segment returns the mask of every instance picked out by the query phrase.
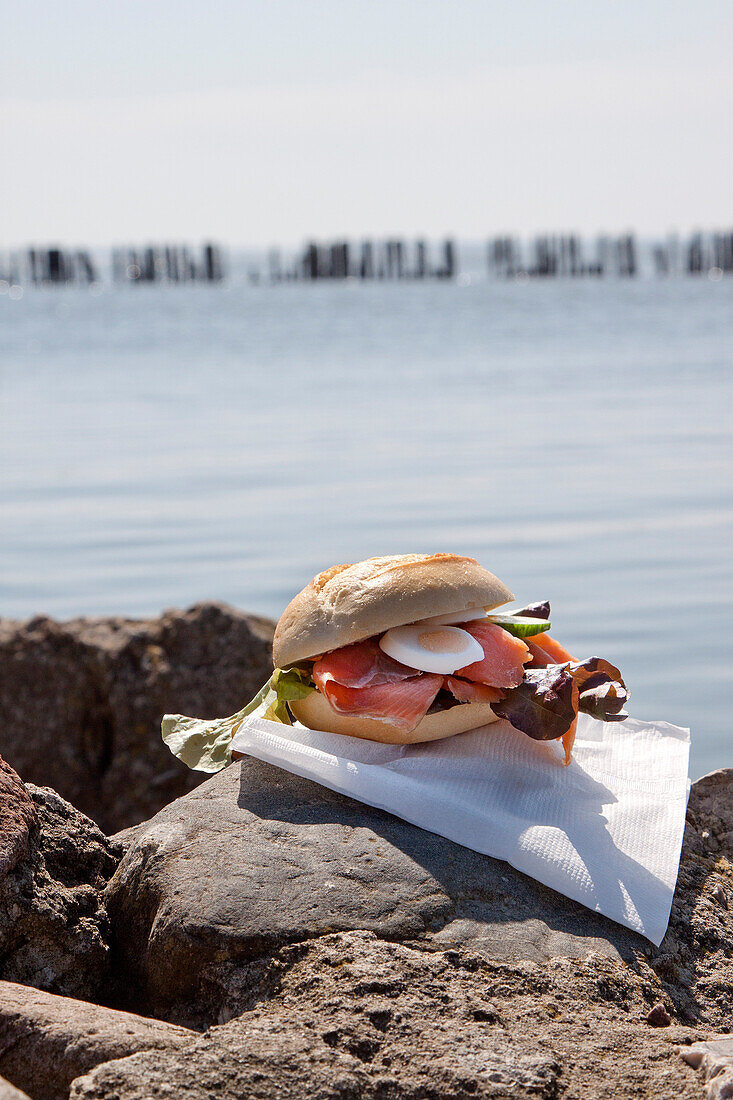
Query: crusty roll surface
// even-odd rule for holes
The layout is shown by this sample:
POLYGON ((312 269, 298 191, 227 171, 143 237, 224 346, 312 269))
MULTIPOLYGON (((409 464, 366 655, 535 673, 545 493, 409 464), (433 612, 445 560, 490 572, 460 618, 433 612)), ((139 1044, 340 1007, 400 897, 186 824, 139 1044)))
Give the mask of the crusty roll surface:
POLYGON ((274 666, 284 668, 332 650, 384 632, 388 629, 435 615, 466 610, 474 607, 495 608, 513 599, 513 594, 501 581, 471 558, 440 552, 432 555, 416 554, 374 558, 355 564, 336 566, 319 574, 289 604, 278 622, 273 643, 274 666))
POLYGON ((441 739, 497 721, 497 717, 488 703, 463 703, 427 715, 414 730, 408 731, 401 730, 386 721, 336 713, 321 692, 315 691, 304 698, 288 704, 295 718, 309 728, 347 735, 390 744, 411 744, 441 739))

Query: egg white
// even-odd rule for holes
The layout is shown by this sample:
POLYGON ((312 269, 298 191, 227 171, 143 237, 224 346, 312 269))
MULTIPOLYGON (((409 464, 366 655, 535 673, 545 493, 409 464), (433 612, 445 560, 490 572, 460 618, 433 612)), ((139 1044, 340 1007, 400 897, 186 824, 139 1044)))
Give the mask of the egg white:
POLYGON ((433 616, 419 621, 418 625, 428 625, 433 626, 457 624, 463 623, 471 621, 484 620, 489 619, 489 613, 482 607, 474 607, 461 612, 454 612, 433 616))
POLYGON ((396 660, 419 671, 447 675, 476 661, 481 661, 485 655, 481 646, 467 631, 451 625, 437 624, 428 620, 393 628, 386 632, 378 641, 383 651, 396 660))

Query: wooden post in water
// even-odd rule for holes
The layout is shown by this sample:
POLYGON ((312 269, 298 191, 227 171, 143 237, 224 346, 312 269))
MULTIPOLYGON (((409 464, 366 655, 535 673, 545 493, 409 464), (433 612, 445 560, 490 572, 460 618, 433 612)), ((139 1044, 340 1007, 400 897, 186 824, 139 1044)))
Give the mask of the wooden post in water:
POLYGON ((329 277, 333 279, 342 278, 341 265, 341 259, 339 246, 332 243, 329 247, 329 277))
POLYGON ((571 277, 575 277, 581 273, 581 268, 582 264, 579 249, 579 243, 576 235, 571 234, 568 238, 569 273, 571 277))
POLYGON ((220 282, 223 278, 223 266, 220 248, 214 244, 209 242, 204 245, 204 276, 207 281, 212 282, 220 282))
POLYGON ((415 247, 416 260, 415 269, 415 277, 418 279, 424 279, 428 274, 426 242, 423 240, 417 240, 415 247))
POLYGON ((394 243, 392 240, 388 240, 385 244, 386 259, 385 266, 385 276, 387 279, 394 277, 395 271, 395 260, 394 243))
POLYGON ((688 247, 688 256, 687 269, 689 274, 699 274, 702 272, 703 260, 703 249, 702 234, 698 232, 691 237, 688 247))
POLYGON ((52 248, 47 251, 47 273, 48 281, 52 283, 61 283, 64 278, 63 256, 61 250, 57 248, 52 248))
POLYGON ((92 284, 98 282, 98 276, 95 266, 89 253, 84 250, 79 250, 76 255, 77 276, 81 278, 88 284, 92 284))
POLYGON ((144 249, 143 255, 141 277, 143 281, 151 283, 155 281, 156 274, 155 267, 155 252, 153 246, 149 246, 144 249))
POLYGON ((733 233, 724 233, 724 239, 725 243, 723 251, 723 271, 727 274, 733 273, 733 233))
POLYGON ((338 276, 341 279, 345 279, 348 275, 349 272, 348 265, 349 258, 348 253, 348 246, 343 242, 339 242, 336 246, 338 276))
POLYGON ((443 244, 443 255, 444 261, 443 265, 436 273, 436 278, 449 280, 453 278, 456 272, 456 252, 454 242, 450 239, 446 239, 443 244))
POLYGON ((375 274, 374 269, 374 264, 373 245, 371 241, 365 240, 361 246, 361 256, 359 273, 361 279, 373 279, 375 274))
POLYGON ((179 263, 178 248, 174 245, 166 245, 164 250, 165 260, 165 272, 167 281, 174 284, 178 283, 179 279, 179 263))
POLYGON ((302 266, 303 278, 310 281, 318 279, 319 275, 318 248, 315 242, 309 242, 305 249, 303 257, 302 266))
POLYGON ((628 277, 635 277, 637 273, 637 252, 636 241, 634 235, 630 233, 626 235, 626 255, 627 259, 626 264, 628 277))
POLYGON ((30 248, 27 253, 29 274, 30 279, 33 285, 37 285, 40 281, 39 259, 40 258, 35 248, 30 248))
POLYGON ((395 255, 395 261, 396 277, 399 279, 403 279, 405 275, 404 262, 404 243, 400 240, 394 241, 395 255))

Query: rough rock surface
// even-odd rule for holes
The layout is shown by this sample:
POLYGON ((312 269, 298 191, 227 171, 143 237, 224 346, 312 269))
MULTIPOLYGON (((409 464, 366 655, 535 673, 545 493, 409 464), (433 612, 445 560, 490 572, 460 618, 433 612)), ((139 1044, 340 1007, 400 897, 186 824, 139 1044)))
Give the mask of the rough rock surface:
POLYGON ((6 1080, 0 1077, 0 1100, 30 1100, 26 1093, 21 1091, 13 1086, 6 1080))
POLYGON ((201 780, 172 757, 160 740, 160 720, 165 711, 212 717, 235 712, 257 691, 271 670, 271 642, 274 625, 269 620, 247 615, 224 605, 202 604, 185 611, 168 611, 159 618, 141 621, 118 618, 73 620, 61 623, 44 617, 21 622, 0 619, 0 752, 25 780, 51 786, 110 833, 139 822, 201 780))
POLYGON ((37 820, 35 811, 31 797, 16 772, 0 756, 0 879, 15 867, 19 860, 28 853, 30 833, 37 820))
POLYGON ((733 1026, 733 769, 723 769, 702 777, 692 785, 679 875, 668 931, 659 949, 650 951, 649 960, 672 998, 680 1018, 722 1030, 733 1026))
MULTIPOLYGON (((651 992, 645 979, 614 958, 559 959, 549 963, 496 963, 466 950, 432 950, 382 941, 369 932, 351 932, 281 949, 255 977, 260 996, 244 1014, 212 1029, 180 1050, 153 1055, 144 1053, 103 1065, 73 1084, 70 1097, 80 1100, 147 1100, 152 1096, 204 1100, 214 1095, 224 1100, 277 1097, 298 1100, 304 1095, 326 1098, 380 1100, 496 1097, 597 1098, 652 1097, 656 1100, 701 1098, 701 1082, 678 1056, 678 1045, 690 1036, 679 1026, 662 1030, 644 1024, 651 992)), ((252 993, 253 973, 230 974, 252 993)))
POLYGON ((103 890, 118 862, 117 854, 96 825, 52 791, 30 785, 24 789, 31 800, 35 819, 29 830, 26 852, 0 879, 0 978, 74 996, 94 998, 105 982, 109 971, 109 923, 103 904, 103 890))
POLYGON ((709 1100, 729 1100, 733 1095, 733 1037, 719 1037, 696 1043, 681 1049, 680 1054, 686 1063, 696 1069, 700 1069, 707 1084, 706 1093, 709 1100))
POLYGON ((104 1062, 147 1049, 164 1050, 183 1046, 195 1038, 195 1034, 183 1028, 73 999, 58 996, 8 982, 0 982, 0 1073, 15 1085, 44 1100, 65 1100, 72 1080, 104 1062))
POLYGON ((121 958, 130 978, 130 1003, 187 1025, 203 1026, 240 1009, 247 996, 221 987, 220 974, 228 967, 254 965, 284 944, 349 929, 370 929, 386 939, 468 947, 494 961, 605 957, 625 962, 645 977, 654 993, 646 1012, 658 1001, 667 1004, 674 1019, 723 1027, 733 1012, 733 913, 718 897, 733 894, 730 857, 733 771, 713 774, 693 786, 679 885, 670 930, 658 952, 640 937, 537 884, 506 865, 258 761, 245 758, 162 811, 138 831, 108 888, 107 899, 121 958))

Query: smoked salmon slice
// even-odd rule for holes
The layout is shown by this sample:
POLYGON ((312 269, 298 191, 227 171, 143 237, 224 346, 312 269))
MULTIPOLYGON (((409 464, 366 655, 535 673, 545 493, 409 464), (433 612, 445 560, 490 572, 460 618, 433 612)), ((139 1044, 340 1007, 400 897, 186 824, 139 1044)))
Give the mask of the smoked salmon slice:
POLYGON ((572 757, 572 751, 576 737, 577 723, 577 715, 568 731, 562 735, 561 740, 565 756, 564 759, 564 765, 567 766, 571 763, 572 757))
POLYGON ((495 702, 502 698, 502 693, 499 689, 481 683, 464 680, 451 676, 446 676, 444 685, 445 689, 451 692, 459 702, 495 702))
POLYGON ((443 683, 443 676, 423 673, 398 682, 377 684, 359 688, 346 687, 331 679, 318 682, 318 686, 334 710, 342 714, 357 714, 364 718, 385 719, 397 727, 406 731, 414 729, 425 716, 443 683))
POLYGON ((402 664, 383 652, 374 637, 365 641, 345 646, 328 653, 316 661, 313 668, 313 678, 319 688, 323 691, 322 682, 332 680, 345 687, 356 688, 394 683, 420 675, 419 671, 402 664))
POLYGON ((484 652, 484 659, 476 662, 455 671, 456 676, 499 688, 513 688, 520 684, 524 676, 524 664, 530 660, 530 651, 525 642, 513 636, 496 624, 481 622, 473 622, 460 625, 479 642, 484 652))
POLYGON ((527 640, 527 644, 532 654, 533 659, 532 664, 536 667, 543 667, 552 663, 563 663, 576 660, 560 643, 546 633, 542 634, 527 640))

